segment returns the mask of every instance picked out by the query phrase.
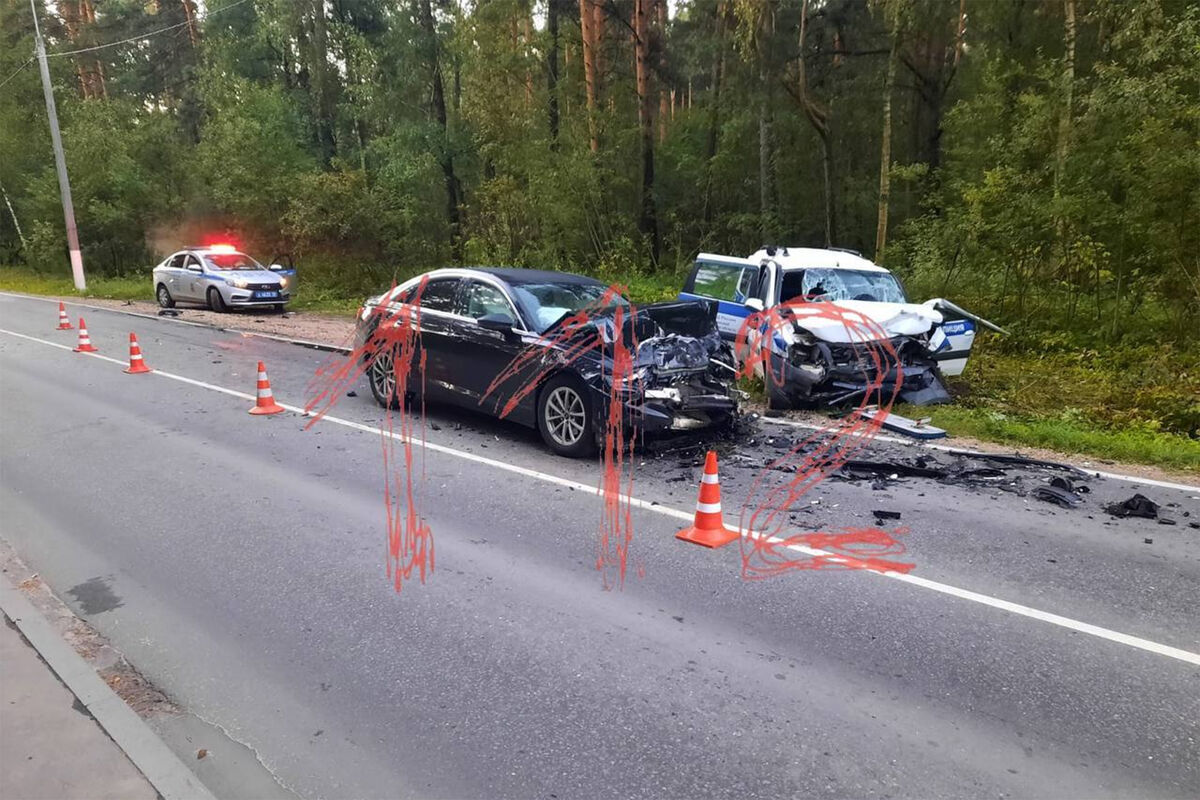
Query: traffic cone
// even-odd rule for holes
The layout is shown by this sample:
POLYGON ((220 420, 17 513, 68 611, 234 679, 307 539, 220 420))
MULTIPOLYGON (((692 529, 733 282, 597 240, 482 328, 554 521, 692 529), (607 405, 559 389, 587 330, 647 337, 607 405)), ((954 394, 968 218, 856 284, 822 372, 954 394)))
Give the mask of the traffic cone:
POLYGON ((80 316, 79 337, 77 347, 73 350, 76 352, 98 352, 98 348, 94 347, 91 342, 86 326, 85 320, 80 316))
POLYGON ((259 360, 258 367, 256 405, 249 410, 249 414, 260 415, 267 415, 284 412, 284 408, 275 403, 264 363, 259 360))
POLYGON ((132 374, 148 373, 153 371, 145 365, 138 341, 135 334, 130 332, 130 360, 129 367, 124 370, 125 373, 132 374))
POLYGON ((677 533, 676 538, 711 548, 719 548, 739 538, 739 534, 725 527, 722 515, 716 451, 709 451, 706 458, 693 525, 677 533))
POLYGON ((73 328, 73 327, 66 312, 64 303, 60 301, 59 306, 59 322, 57 330, 68 330, 73 328))

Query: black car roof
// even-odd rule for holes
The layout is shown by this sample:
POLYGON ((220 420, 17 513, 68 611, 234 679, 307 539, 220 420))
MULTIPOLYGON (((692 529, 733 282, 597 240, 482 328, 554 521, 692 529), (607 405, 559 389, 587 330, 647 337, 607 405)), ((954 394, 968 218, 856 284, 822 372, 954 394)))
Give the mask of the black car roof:
POLYGON ((470 271, 478 272, 491 275, 510 284, 516 285, 534 283, 548 283, 598 285, 604 285, 601 281, 588 277, 570 273, 545 270, 493 267, 468 267, 470 271))

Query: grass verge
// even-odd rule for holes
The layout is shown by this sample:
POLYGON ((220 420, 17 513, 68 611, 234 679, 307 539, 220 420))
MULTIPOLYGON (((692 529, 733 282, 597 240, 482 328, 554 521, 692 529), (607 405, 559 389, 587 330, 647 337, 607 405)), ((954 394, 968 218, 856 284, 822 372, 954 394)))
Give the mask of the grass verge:
POLYGON ((1015 416, 992 410, 949 405, 936 407, 898 407, 896 412, 911 417, 932 417, 932 424, 947 430, 949 434, 1016 446, 1037 447, 1068 454, 1077 454, 1121 462, 1147 464, 1200 475, 1200 441, 1181 435, 1161 432, 1144 427, 1132 426, 1119 430, 1108 429, 1064 416, 1015 416))

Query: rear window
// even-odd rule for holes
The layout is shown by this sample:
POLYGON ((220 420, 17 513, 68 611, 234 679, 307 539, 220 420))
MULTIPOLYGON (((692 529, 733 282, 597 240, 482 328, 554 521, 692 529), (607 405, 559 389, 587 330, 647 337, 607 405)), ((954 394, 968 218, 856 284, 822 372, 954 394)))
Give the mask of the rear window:
POLYGON ((699 262, 693 282, 692 293, 705 297, 736 303, 744 303, 748 296, 748 292, 753 281, 753 276, 757 274, 757 268, 749 265, 736 265, 711 262, 699 262))
POLYGON ((459 278, 443 278, 428 281, 419 298, 419 305, 424 308, 437 311, 452 312, 455 294, 459 282, 459 278))

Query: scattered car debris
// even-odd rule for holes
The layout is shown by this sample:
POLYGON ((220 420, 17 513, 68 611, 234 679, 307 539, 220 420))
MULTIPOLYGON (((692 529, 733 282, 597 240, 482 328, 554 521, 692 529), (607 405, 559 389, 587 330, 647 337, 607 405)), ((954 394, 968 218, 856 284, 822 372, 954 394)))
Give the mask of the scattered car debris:
POLYGON ((1052 503, 1068 509, 1074 508, 1082 504, 1082 499, 1072 491, 1054 485, 1036 486, 1031 492, 1031 496, 1039 500, 1052 503))
POLYGON ((872 513, 877 520, 897 520, 901 519, 901 512, 886 510, 874 510, 872 513))
POLYGON ((1110 504, 1105 508, 1106 512, 1113 516, 1122 518, 1135 517, 1151 519, 1157 518, 1159 508, 1158 504, 1141 494, 1135 494, 1123 502, 1110 504))
POLYGON ((849 480, 855 480, 879 477, 895 479, 901 477, 918 477, 938 479, 945 478, 947 473, 944 469, 929 468, 916 464, 908 464, 901 462, 882 462, 859 460, 847 460, 836 476, 849 480))
POLYGON ((1078 475, 1088 477, 1088 473, 1072 465, 1063 463, 1031 458, 1017 454, 1010 454, 988 453, 974 451, 956 450, 946 451, 951 455, 1017 466, 1050 468, 1074 473, 1078 475))
POLYGON ((158 316, 178 317, 182 314, 179 310, 163 308, 158 311, 158 316))
MULTIPOLYGON (((929 418, 914 420, 889 411, 883 418, 882 427, 888 430, 906 435, 916 439, 927 440, 944 438, 948 435, 944 430, 928 424, 929 418)), ((874 420, 879 413, 878 409, 872 409, 862 413, 865 418, 874 420)))

